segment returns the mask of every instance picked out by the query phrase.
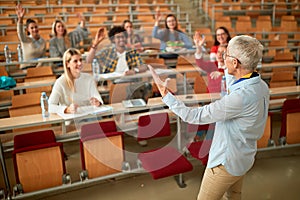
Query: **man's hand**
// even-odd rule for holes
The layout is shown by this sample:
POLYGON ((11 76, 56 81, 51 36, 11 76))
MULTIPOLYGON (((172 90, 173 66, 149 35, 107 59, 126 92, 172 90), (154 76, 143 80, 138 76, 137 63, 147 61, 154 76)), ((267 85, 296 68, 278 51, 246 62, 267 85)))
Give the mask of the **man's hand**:
POLYGON ((125 76, 130 75, 134 75, 135 73, 135 71, 133 70, 128 70, 124 72, 124 75, 127 75, 125 76))
POLYGON ((153 79, 157 86, 160 92, 163 98, 168 92, 168 83, 170 79, 168 78, 164 81, 162 81, 155 71, 151 65, 148 65, 148 67, 152 75, 153 79))
POLYGON ((93 44, 94 47, 97 47, 100 42, 105 39, 105 33, 104 33, 105 31, 103 27, 99 28, 96 34, 93 44))

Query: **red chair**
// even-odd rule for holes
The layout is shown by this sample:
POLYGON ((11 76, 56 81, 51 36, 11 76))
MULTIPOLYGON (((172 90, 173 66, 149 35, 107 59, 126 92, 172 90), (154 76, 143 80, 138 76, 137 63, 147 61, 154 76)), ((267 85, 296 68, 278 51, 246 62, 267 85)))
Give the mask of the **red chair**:
POLYGON ((99 122, 90 124, 86 124, 81 127, 80 151, 81 153, 82 170, 83 170, 80 174, 81 180, 103 176, 120 172, 122 169, 124 159, 123 144, 123 132, 117 132, 116 125, 114 121, 107 121, 103 122, 99 122))
POLYGON ((62 143, 56 142, 55 136, 52 130, 45 130, 41 131, 18 135, 14 136, 14 144, 13 159, 16 181, 17 184, 14 189, 15 194, 26 192, 30 192, 57 186, 70 182, 70 177, 66 173, 64 158, 63 146, 62 143))
POLYGON ((187 129, 188 134, 192 133, 194 134, 198 132, 205 132, 205 139, 195 141, 186 145, 187 148, 192 157, 193 157, 201 161, 203 165, 207 165, 210 147, 211 147, 213 134, 214 134, 215 124, 196 125, 192 124, 188 124, 187 129))
POLYGON ((293 113, 300 112, 300 99, 288 99, 284 101, 282 108, 282 114, 281 125, 281 129, 279 138, 279 142, 282 146, 283 145, 286 143, 287 131, 287 122, 288 124, 287 117, 288 113, 293 113))
MULTIPOLYGON (((175 176, 176 181, 181 188, 186 186, 182 179, 182 173, 190 171, 194 168, 189 161, 175 148, 169 145, 163 147, 144 152, 138 154, 138 160, 140 165, 147 171, 152 175, 153 179, 158 179, 179 174, 179 176, 175 176)), ((138 128, 137 135, 138 141, 147 140, 153 138, 166 137, 171 136, 171 132, 168 113, 158 113, 156 114, 152 114, 139 117, 138 124, 138 128)))

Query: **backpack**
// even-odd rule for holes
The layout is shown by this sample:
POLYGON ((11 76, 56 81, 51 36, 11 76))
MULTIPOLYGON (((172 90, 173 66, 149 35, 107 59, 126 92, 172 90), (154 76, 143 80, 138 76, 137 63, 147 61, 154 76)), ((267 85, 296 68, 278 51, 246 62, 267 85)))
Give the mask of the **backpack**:
POLYGON ((9 89, 14 87, 16 86, 16 82, 12 77, 4 76, 0 76, 0 89, 2 89, 9 90, 9 89))

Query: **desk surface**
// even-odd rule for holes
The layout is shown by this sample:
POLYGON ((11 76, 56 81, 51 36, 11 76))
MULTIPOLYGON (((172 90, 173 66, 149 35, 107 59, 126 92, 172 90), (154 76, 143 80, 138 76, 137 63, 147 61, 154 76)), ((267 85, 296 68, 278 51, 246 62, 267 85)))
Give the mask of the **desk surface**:
MULTIPOLYGON (((55 80, 40 80, 42 81, 27 82, 17 83, 16 87, 10 88, 10 90, 20 90, 32 88, 42 87, 46 86, 50 86, 54 84, 55 82, 55 80)), ((2 92, 9 91, 7 90, 0 89, 0 93, 2 92)))
MULTIPOLYGON (((11 129, 27 127, 47 124, 62 123, 66 120, 56 114, 51 114, 49 118, 45 120, 42 118, 41 114, 35 114, 37 115, 23 116, 18 117, 4 118, 0 119, 0 131, 11 130, 11 129)), ((122 103, 111 104, 112 110, 100 114, 97 116, 102 116, 115 115, 119 114, 145 110, 159 108, 163 107, 164 103, 162 102, 160 97, 156 98, 149 98, 147 106, 143 107, 129 108, 125 108, 122 103)), ((209 94, 208 92, 204 94, 183 95, 179 95, 176 97, 188 104, 199 103, 207 103, 220 98, 220 94, 218 93, 209 94), (191 98, 187 98, 187 96, 191 96, 191 98)), ((274 88, 270 89, 270 95, 272 96, 293 95, 300 94, 300 86, 292 86, 288 87, 274 88)), ((87 118, 90 116, 86 116, 87 118)))
POLYGON ((0 62, 0 66, 14 66, 22 64, 34 64, 42 62, 42 63, 47 62, 53 62, 62 61, 62 58, 58 57, 53 57, 55 58, 42 58, 34 60, 26 61, 21 62, 15 61, 8 63, 4 62, 0 62))

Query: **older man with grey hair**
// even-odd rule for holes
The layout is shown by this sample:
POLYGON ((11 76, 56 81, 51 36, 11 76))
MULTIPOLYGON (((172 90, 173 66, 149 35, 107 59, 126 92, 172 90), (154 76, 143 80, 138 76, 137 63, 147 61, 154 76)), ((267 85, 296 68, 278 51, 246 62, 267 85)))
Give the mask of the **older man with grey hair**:
POLYGON ((229 82, 228 93, 223 98, 203 107, 187 107, 167 90, 168 81, 162 82, 150 65, 149 67, 155 81, 162 95, 164 101, 174 113, 181 117, 183 121, 194 124, 207 124, 216 122, 215 131, 211 148, 209 152, 209 158, 198 196, 198 200, 202 200, 237 199, 241 199, 241 193, 243 178, 246 173, 253 166, 256 152, 257 152, 257 141, 263 134, 268 113, 269 101, 269 88, 256 71, 257 65, 262 56, 263 47, 258 40, 249 36, 243 35, 232 38, 228 45, 227 51, 224 55, 225 64, 227 68, 225 73, 228 84, 229 82))

